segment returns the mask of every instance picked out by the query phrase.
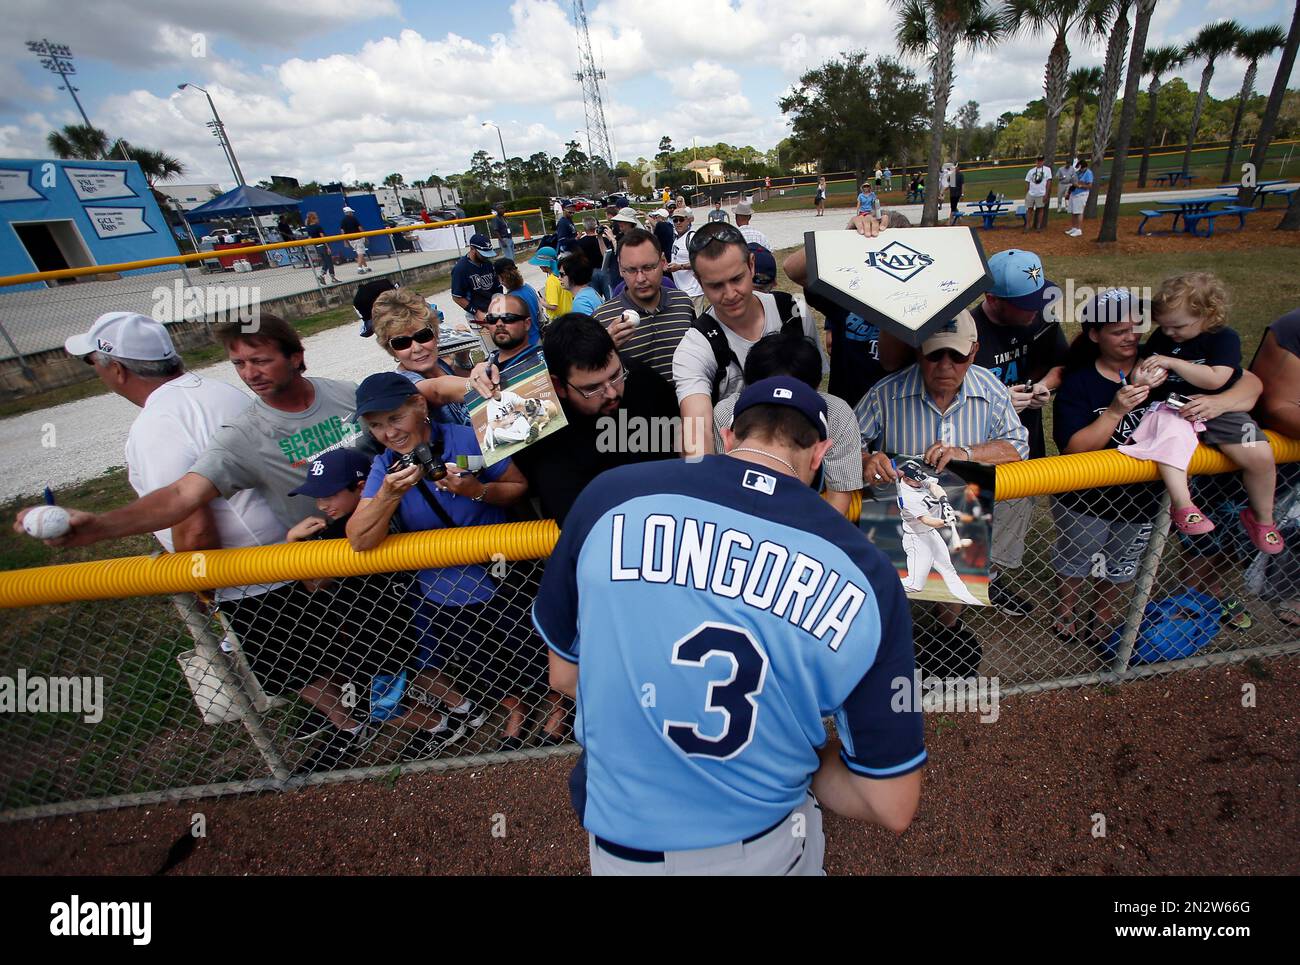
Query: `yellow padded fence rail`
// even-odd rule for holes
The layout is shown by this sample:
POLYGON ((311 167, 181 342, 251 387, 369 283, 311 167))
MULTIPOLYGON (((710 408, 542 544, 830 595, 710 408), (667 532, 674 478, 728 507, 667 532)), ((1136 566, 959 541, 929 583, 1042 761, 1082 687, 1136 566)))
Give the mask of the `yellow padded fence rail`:
MULTIPOLYGON (((995 500, 1002 500, 1080 490, 1098 487, 1155 481, 1160 479, 1156 463, 1132 458, 1112 449, 999 465, 996 471, 995 500)), ((1238 467, 1216 449, 1198 446, 1188 470, 1191 475, 1215 474, 1235 471, 1238 467)), ((1300 442, 1267 430, 1265 434, 1278 463, 1300 461, 1300 442)))
POLYGON ((374 551, 357 552, 343 539, 282 544, 273 546, 131 557, 42 567, 0 573, 0 609, 161 594, 298 579, 315 579, 494 562, 501 559, 516 560, 544 558, 551 553, 559 537, 558 527, 550 520, 522 523, 500 524, 390 536, 374 551))
MULTIPOLYGON (((550 555, 559 537, 559 529, 551 520, 394 535, 373 551, 354 552, 346 540, 313 541, 262 547, 129 557, 0 572, 0 609, 198 591, 221 587, 304 579, 351 576, 509 560, 541 559, 550 555)), ((1158 479, 1155 464, 1110 450, 1052 457, 997 467, 994 498, 1002 500, 1158 479)), ((1189 468, 1192 475, 1231 472, 1237 467, 1216 450, 1199 447, 1189 468)), ((1300 461, 1300 442, 1270 432, 1266 434, 1279 463, 1300 461)), ((854 493, 849 516, 856 521, 862 508, 861 493, 854 493)))
MULTIPOLYGON (((473 217, 371 230, 261 245, 255 245, 211 251, 118 263, 0 276, 0 287, 22 284, 172 265, 180 265, 236 255, 245 255, 285 248, 316 246, 326 243, 474 223, 490 220, 496 215, 483 215, 473 217)), ((506 212, 504 217, 521 217, 540 214, 540 209, 535 208, 520 211, 506 212)))

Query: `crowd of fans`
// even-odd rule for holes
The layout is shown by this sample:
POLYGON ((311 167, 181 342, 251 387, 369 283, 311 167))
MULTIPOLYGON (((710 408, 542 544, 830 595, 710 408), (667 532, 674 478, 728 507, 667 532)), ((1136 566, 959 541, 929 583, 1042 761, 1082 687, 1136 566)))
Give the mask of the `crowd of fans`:
MULTIPOLYGON (((367 329, 392 362, 358 384, 309 375, 305 348, 291 324, 264 313, 257 328, 221 327, 218 337, 254 400, 184 370, 164 327, 144 316, 111 312, 67 345, 113 390, 142 408, 126 451, 137 502, 100 516, 74 511, 66 546, 150 531, 176 552, 344 537, 358 553, 376 550, 394 533, 480 526, 528 518, 564 520, 588 482, 607 469, 639 462, 719 453, 737 393, 748 383, 784 374, 825 392, 831 446, 818 482, 827 500, 844 513, 855 490, 898 477, 892 455, 917 455, 939 471, 955 460, 994 464, 1046 456, 1042 411, 1052 404, 1054 442, 1063 454, 1130 446, 1148 414, 1174 395, 1185 425, 1202 420, 1247 473, 1245 487, 1220 479, 1203 488, 1167 473, 1176 525, 1205 566, 1192 577, 1215 593, 1216 554, 1233 551, 1223 533, 1240 525, 1251 545, 1271 556, 1284 549, 1273 515, 1273 466, 1246 437, 1253 408, 1261 424, 1300 437, 1300 310, 1274 323, 1251 369, 1241 366, 1240 340, 1227 327, 1223 286, 1204 272, 1169 279, 1148 306, 1116 288, 1083 306, 1081 334, 1067 342, 1042 262, 1031 252, 1011 249, 988 259, 994 285, 981 301, 913 349, 854 312, 809 294, 806 302, 776 289, 776 260, 744 204, 696 229, 685 206, 655 211, 644 229, 632 208, 613 210, 604 229, 591 220, 579 236, 569 211, 532 260, 546 275, 536 292, 485 235, 475 235, 452 275, 452 297, 490 348, 483 362, 439 357, 439 320, 422 297, 408 289, 383 290, 370 304, 367 329), (568 426, 486 468, 464 404, 472 391, 486 398, 501 392, 542 352, 568 426), (1142 347, 1136 323, 1151 318, 1157 330, 1142 347)), ((321 738, 304 767, 334 769, 355 759, 387 720, 409 732, 406 757, 434 756, 503 712, 498 747, 565 740, 571 704, 546 686, 546 654, 527 616, 537 577, 530 563, 432 567, 412 574, 229 588, 214 603, 268 694, 298 694, 312 709, 303 733, 321 738)), ((1160 488, 1150 483, 1054 496, 1057 635, 1074 641, 1112 623, 1151 533, 1160 488)), ((990 602, 1016 619, 1036 609, 1006 574, 1021 566, 1033 502, 998 504, 991 551, 990 602)), ((907 219, 866 205, 847 227, 869 235, 906 226, 907 219)), ((936 604, 936 618, 954 646, 973 643, 957 604, 936 604)), ((1300 624, 1288 555, 1281 563, 1279 615, 1300 624)), ((802 249, 783 262, 796 287, 807 279, 802 249)), ((1221 594, 1228 619, 1241 622, 1241 602, 1221 594)), ((1162 459, 1170 430, 1142 457, 1162 459)))

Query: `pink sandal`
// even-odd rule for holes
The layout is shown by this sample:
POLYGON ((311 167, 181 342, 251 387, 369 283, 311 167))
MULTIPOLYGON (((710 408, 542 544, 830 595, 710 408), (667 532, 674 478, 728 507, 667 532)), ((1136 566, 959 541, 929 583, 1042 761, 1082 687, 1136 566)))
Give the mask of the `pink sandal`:
POLYGON ((1188 506, 1171 510, 1171 520, 1179 532, 1188 535, 1199 535, 1213 531, 1217 526, 1210 520, 1195 506, 1188 506))
POLYGON ((1273 555, 1282 552, 1285 547, 1284 539, 1274 524, 1265 525, 1259 522, 1248 506, 1240 512, 1240 518, 1245 529, 1255 547, 1263 553, 1273 555))

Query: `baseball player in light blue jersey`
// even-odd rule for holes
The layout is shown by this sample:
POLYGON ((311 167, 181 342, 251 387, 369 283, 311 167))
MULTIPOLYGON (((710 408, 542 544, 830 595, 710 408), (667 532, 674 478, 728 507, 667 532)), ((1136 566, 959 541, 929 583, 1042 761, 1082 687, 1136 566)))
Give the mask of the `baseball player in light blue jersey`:
POLYGON ((672 462, 622 467, 599 476, 583 492, 546 567, 533 618, 550 649, 550 685, 577 701, 576 736, 585 749, 571 779, 572 803, 588 832, 592 874, 821 874, 824 851, 820 807, 902 832, 916 812, 925 753, 920 714, 890 706, 899 680, 910 681, 915 667, 908 602, 889 560, 808 487, 829 446, 825 403, 814 389, 789 377, 760 380, 742 391, 723 439, 729 453, 690 463, 672 462), (839 740, 827 740, 825 717, 834 716, 839 740))

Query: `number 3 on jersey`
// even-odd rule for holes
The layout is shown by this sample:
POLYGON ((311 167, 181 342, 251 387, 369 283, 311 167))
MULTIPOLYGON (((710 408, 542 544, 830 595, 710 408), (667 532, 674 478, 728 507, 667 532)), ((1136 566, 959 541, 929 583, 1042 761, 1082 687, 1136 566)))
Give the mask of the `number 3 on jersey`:
POLYGON ((722 656, 731 659, 731 670, 728 678, 710 683, 704 711, 722 714, 723 724, 721 733, 713 737, 703 736, 696 722, 664 721, 663 733, 688 755, 710 757, 723 760, 732 758, 746 748, 753 738, 758 708, 754 697, 763 690, 769 659, 747 631, 726 624, 704 623, 673 645, 672 665, 704 668, 711 657, 722 656))

